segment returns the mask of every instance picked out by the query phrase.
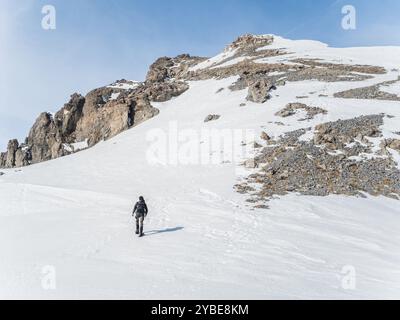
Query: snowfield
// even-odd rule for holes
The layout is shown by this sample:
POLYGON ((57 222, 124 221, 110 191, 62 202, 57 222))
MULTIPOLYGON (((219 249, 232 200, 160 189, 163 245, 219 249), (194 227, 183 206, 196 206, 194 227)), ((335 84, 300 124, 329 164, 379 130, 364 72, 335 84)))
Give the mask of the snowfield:
MULTIPOLYGON (((300 114, 284 119, 274 115, 288 103, 296 101, 296 96, 309 96, 299 102, 327 109, 327 115, 318 115, 306 124, 311 127, 320 123, 370 114, 387 113, 395 118, 386 118, 382 130, 389 136, 400 129, 400 107, 398 102, 333 98, 333 93, 396 79, 400 73, 392 68, 400 63, 400 55, 377 49, 385 58, 375 55, 375 65, 388 66, 389 72, 366 81, 329 83, 314 81, 290 82, 274 91, 272 99, 262 105, 246 101, 247 90, 231 92, 228 88, 237 78, 190 82, 190 89, 180 96, 165 103, 152 103, 161 112, 158 116, 109 140, 73 155, 19 169, 1 170, 0 185, 0 298, 49 299, 324 299, 400 299, 400 202, 389 198, 367 196, 363 198, 341 196, 315 197, 293 194, 271 200, 269 210, 255 210, 246 202, 247 196, 235 192, 233 186, 251 171, 241 167, 241 162, 228 161, 206 164, 171 164, 171 142, 166 151, 167 164, 157 165, 151 162, 151 137, 158 132, 171 138, 171 125, 197 132, 206 129, 254 130, 256 139, 264 129, 273 137, 304 127, 300 114), (145 238, 135 236, 131 211, 138 195, 143 195, 149 207, 149 214, 145 224, 145 238), (211 113, 221 115, 220 120, 204 123, 204 118, 211 113), (47 286, 49 278, 53 286, 47 286)), ((364 63, 371 58, 371 50, 362 48, 336 49, 314 42, 292 42, 291 51, 298 50, 302 56, 309 46, 327 57, 335 56, 343 62, 364 63)), ((185 144, 196 149, 205 141, 195 137, 185 144)), ((196 67, 203 68, 221 60, 220 55, 196 67)), ((276 47, 288 46, 290 42, 286 40, 276 47)), ((185 142, 179 142, 181 153, 185 142)), ((240 148, 241 140, 234 148, 240 148)))

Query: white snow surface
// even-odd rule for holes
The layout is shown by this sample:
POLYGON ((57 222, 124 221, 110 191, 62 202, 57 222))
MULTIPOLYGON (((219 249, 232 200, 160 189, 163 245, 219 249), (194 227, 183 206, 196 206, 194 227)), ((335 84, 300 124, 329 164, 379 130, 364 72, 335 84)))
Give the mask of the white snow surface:
MULTIPOLYGON (((274 91, 272 99, 263 105, 246 102, 247 90, 231 92, 228 88, 237 78, 191 82, 189 91, 170 101, 153 105, 161 110, 158 116, 105 142, 73 155, 19 169, 5 170, 0 179, 0 298, 73 299, 312 299, 349 299, 400 298, 400 201, 382 197, 359 198, 342 196, 315 197, 292 194, 271 200, 269 210, 255 210, 245 201, 248 197, 235 192, 233 187, 242 177, 237 163, 227 162, 205 165, 151 165, 148 160, 149 136, 155 129, 167 133, 173 123, 180 129, 190 129, 199 132, 205 129, 253 129, 257 138, 263 129, 272 137, 307 126, 312 127, 320 123, 370 114, 385 113, 395 116, 384 120, 383 132, 390 135, 399 130, 400 109, 398 102, 343 99, 331 98, 335 92, 393 79, 398 75, 394 71, 364 82, 325 83, 316 81, 290 82, 274 91), (273 115, 288 103, 303 95, 310 96, 300 102, 325 108, 329 112, 307 122, 299 122, 300 114, 285 119, 273 115), (146 198, 150 213, 145 222, 146 236, 140 239, 135 236, 131 209, 140 194, 146 198), (48 270, 54 270, 55 290, 47 290, 48 270), (202 122, 207 114, 220 114, 221 119, 207 123, 202 122), (351 276, 355 286, 350 288, 346 285, 351 276), (238 106, 245 101, 246 107, 238 106), (215 93, 221 87, 226 89, 215 93)), ((330 51, 327 46, 316 42, 282 42, 303 53, 306 49, 330 51)), ((400 55, 386 50, 375 57, 375 64, 396 65, 400 55)), ((347 49, 357 61, 365 58, 372 49, 347 49)), ((332 49, 331 55, 342 59, 339 49, 332 49)), ((190 145, 195 147, 200 143, 195 138, 190 145)), ((398 159, 398 153, 393 150, 393 155, 398 159)))
POLYGON ((389 93, 394 94, 400 97, 400 79, 399 81, 389 85, 384 85, 380 86, 380 90, 389 93))

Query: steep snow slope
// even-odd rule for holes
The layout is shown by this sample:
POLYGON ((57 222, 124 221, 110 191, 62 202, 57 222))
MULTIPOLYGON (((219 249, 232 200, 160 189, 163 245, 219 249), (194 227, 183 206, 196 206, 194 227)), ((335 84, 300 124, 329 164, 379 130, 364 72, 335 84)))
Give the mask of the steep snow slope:
MULTIPOLYGON (((338 99, 331 96, 336 92, 396 79, 400 72, 394 70, 364 82, 329 83, 314 81, 290 82, 274 91, 272 99, 263 105, 246 101, 247 90, 231 92, 228 88, 237 78, 191 82, 187 92, 169 102, 152 104, 160 110, 160 115, 112 139, 70 156, 16 170, 1 170, 6 174, 0 177, 0 298, 138 298, 143 299, 226 298, 251 299, 274 298, 400 298, 400 232, 400 207, 398 201, 382 197, 355 198, 342 196, 310 197, 293 194, 270 201, 270 210, 255 210, 245 201, 246 197, 235 192, 233 187, 241 177, 251 172, 240 167, 241 161, 220 161, 216 164, 174 165, 173 142, 168 143, 167 155, 169 162, 165 165, 153 165, 150 152, 154 142, 149 138, 165 133, 167 139, 173 139, 175 127, 181 132, 186 129, 194 130, 189 145, 198 149, 204 142, 200 134, 203 129, 252 129, 257 139, 263 128, 274 136, 305 126, 294 118, 283 119, 273 115, 299 96, 308 95, 300 102, 323 107, 329 113, 320 115, 306 124, 313 126, 323 122, 385 112, 395 117, 384 121, 383 132, 388 135, 399 130, 400 109, 398 102, 388 101, 338 99), (136 238, 130 212, 138 195, 144 195, 148 202, 150 213, 145 226, 146 238, 136 238), (45 290, 42 284, 47 272, 46 266, 54 266, 56 274, 56 290, 45 290), (348 270, 355 271, 355 288, 349 289, 346 284, 348 270), (207 123, 202 122, 208 114, 220 114, 220 120, 207 123), (238 106, 245 102, 247 107, 238 106)), ((341 54, 320 44, 314 50, 324 50, 329 58, 336 55, 341 60, 352 59, 352 63, 365 60, 366 49, 343 49, 341 54)), ((399 55, 389 54, 381 64, 378 57, 375 65, 393 66, 400 64, 399 55)), ((307 49, 309 42, 293 44, 300 56, 307 49)), ((178 146, 182 154, 187 141, 180 141, 178 146)), ((234 147, 241 148, 241 139, 234 147)))

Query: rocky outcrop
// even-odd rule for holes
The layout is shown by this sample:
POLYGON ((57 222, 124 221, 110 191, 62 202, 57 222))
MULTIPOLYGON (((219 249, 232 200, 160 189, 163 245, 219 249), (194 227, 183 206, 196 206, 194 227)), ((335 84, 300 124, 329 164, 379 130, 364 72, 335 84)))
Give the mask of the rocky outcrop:
POLYGON ((7 152, 0 154, 0 167, 18 167, 53 159, 70 154, 75 151, 74 144, 84 142, 90 147, 103 140, 108 139, 155 116, 160 112, 152 106, 150 102, 164 102, 180 95, 190 87, 185 81, 177 79, 187 72, 189 67, 203 60, 203 58, 182 55, 175 58, 160 58, 150 68, 146 82, 138 83, 122 79, 109 86, 98 88, 91 91, 85 96, 75 93, 71 97, 69 101, 57 112, 53 115, 45 112, 39 115, 31 129, 25 143, 20 146, 17 140, 10 141, 7 152))
POLYGON ((248 90, 247 100, 250 101, 257 103, 263 103, 270 99, 270 92, 274 89, 276 89, 276 86, 265 79, 261 79, 250 85, 250 86, 248 90))
POLYGON ((149 100, 156 102, 164 102, 169 100, 174 97, 176 97, 180 95, 189 89, 189 85, 185 82, 181 81, 166 81, 168 82, 154 83, 150 82, 145 84, 143 88, 143 93, 148 96, 149 100))
POLYGON ((81 94, 74 93, 71 97, 69 102, 65 104, 63 108, 55 114, 54 118, 56 123, 59 128, 61 136, 63 136, 65 142, 70 143, 74 142, 75 139, 74 134, 77 128, 78 123, 82 116, 83 110, 85 103, 85 99, 81 94))
POLYGON ((75 127, 74 138, 78 141, 82 141, 87 140, 90 147, 102 140, 107 139, 122 131, 127 129, 129 126, 129 115, 131 112, 131 102, 126 100, 119 92, 118 99, 109 99, 114 92, 114 89, 108 87, 104 87, 93 90, 86 95, 85 100, 80 117, 76 117, 78 121, 76 122, 75 127))
POLYGON ((317 107, 313 107, 305 105, 307 104, 297 103, 289 103, 289 104, 285 106, 286 107, 275 114, 277 116, 284 117, 282 118, 293 116, 299 110, 305 111, 306 113, 306 117, 298 121, 312 120, 316 115, 321 114, 327 114, 327 110, 317 107))
POLYGON ((30 131, 26 141, 31 154, 31 163, 37 163, 43 161, 50 160, 58 157, 64 155, 62 144, 62 137, 60 131, 51 114, 45 112, 40 114, 30 131))
POLYGON ((241 36, 240 36, 228 46, 227 50, 237 50, 243 52, 254 52, 256 49, 271 45, 274 41, 274 37, 271 35, 263 35, 259 36, 250 34, 246 34, 241 36))
POLYGON ((14 139, 9 141, 7 146, 7 150, 6 152, 0 153, 0 167, 6 168, 10 168, 24 166, 29 164, 29 154, 26 150, 26 148, 24 145, 20 145, 17 139, 14 139))
POLYGON ((202 57, 197 57, 191 56, 187 54, 183 54, 178 56, 174 58, 167 57, 163 57, 156 60, 150 67, 146 77, 146 82, 149 83, 164 82, 168 80, 175 79, 186 79, 188 74, 189 68, 207 59, 202 57))
POLYGON ((295 59, 291 62, 302 64, 314 68, 322 68, 327 69, 347 72, 351 72, 377 75, 386 73, 386 68, 378 66, 362 65, 349 65, 345 64, 333 63, 324 62, 318 59, 295 59))
POLYGON ((1 152, 0 155, 0 168, 5 168, 6 164, 7 153, 5 152, 1 152))
POLYGON ((383 149, 389 148, 397 151, 400 152, 400 139, 385 139, 381 142, 380 147, 383 149))
POLYGON ((18 140, 14 139, 12 140, 10 140, 7 147, 7 152, 5 164, 6 167, 10 168, 15 166, 16 154, 17 151, 19 146, 18 140))
POLYGON ((367 137, 381 137, 381 132, 379 128, 383 123, 384 115, 369 115, 347 120, 339 120, 334 122, 330 122, 318 125, 315 128, 314 143, 317 145, 323 145, 331 150, 344 149, 346 145, 350 144, 356 140, 369 145, 369 141, 364 138, 367 137))

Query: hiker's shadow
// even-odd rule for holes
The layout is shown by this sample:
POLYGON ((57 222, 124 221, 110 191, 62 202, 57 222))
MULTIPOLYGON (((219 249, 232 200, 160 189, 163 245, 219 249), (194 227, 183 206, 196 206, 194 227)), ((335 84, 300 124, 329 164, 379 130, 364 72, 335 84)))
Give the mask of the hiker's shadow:
POLYGON ((176 227, 174 228, 170 228, 158 230, 153 230, 145 232, 146 237, 147 236, 150 236, 159 234, 168 233, 179 231, 184 229, 184 227, 176 227))

